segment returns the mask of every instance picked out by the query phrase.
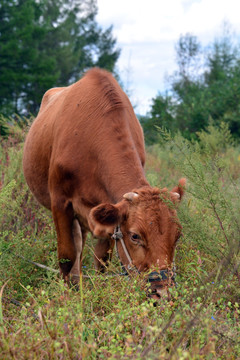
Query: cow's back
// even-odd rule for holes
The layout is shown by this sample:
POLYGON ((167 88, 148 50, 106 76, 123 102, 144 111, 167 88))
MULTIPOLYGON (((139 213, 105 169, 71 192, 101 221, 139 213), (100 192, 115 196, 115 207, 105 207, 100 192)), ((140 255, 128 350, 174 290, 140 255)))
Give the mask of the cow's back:
MULTIPOLYGON (((131 172, 134 165, 140 172, 144 164, 144 146, 142 130, 138 121, 135 116, 131 105, 127 97, 113 77, 106 70, 92 69, 80 80, 71 86, 64 88, 51 89, 44 95, 38 116, 33 123, 25 142, 23 165, 26 179, 30 188, 40 203, 50 209, 51 207, 50 192, 51 178, 73 176, 80 192, 85 194, 87 199, 89 190, 98 188, 101 181, 101 188, 115 186, 111 183, 113 177, 116 179, 120 171, 131 172)), ((102 196, 104 200, 108 191, 105 189, 102 196)))

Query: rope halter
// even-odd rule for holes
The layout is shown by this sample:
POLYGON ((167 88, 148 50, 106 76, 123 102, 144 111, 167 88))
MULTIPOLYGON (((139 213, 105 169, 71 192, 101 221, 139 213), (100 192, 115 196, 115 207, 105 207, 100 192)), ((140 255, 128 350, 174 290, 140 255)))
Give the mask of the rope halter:
MULTIPOLYGON (((134 270, 138 273, 140 272, 139 271, 133 263, 130 255, 123 239, 123 235, 119 225, 117 225, 114 230, 114 232, 112 236, 112 239, 114 239, 116 243, 117 254, 120 261, 122 267, 125 272, 125 276, 129 274, 129 270, 134 270), (127 270, 125 267, 122 263, 119 256, 117 244, 118 241, 120 241, 123 250, 128 262, 127 270)), ((153 271, 149 274, 148 275, 148 281, 151 285, 155 282, 161 282, 165 280, 169 280, 170 279, 175 285, 175 267, 173 267, 173 270, 164 269, 159 271, 153 271)))

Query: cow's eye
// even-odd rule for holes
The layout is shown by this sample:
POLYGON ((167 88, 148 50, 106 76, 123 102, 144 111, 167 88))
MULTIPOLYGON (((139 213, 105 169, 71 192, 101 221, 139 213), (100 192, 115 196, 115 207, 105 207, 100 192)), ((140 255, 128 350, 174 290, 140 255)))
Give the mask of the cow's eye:
POLYGON ((139 244, 139 242, 141 239, 140 235, 139 235, 135 233, 131 233, 130 237, 131 237, 132 242, 139 244))

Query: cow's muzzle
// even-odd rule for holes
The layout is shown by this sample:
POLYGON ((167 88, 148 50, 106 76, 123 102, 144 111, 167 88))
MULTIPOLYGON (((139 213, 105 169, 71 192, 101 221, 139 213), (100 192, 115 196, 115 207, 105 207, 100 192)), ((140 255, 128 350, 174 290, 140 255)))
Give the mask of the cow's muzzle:
POLYGON ((159 299, 163 297, 166 298, 166 296, 169 300, 169 295, 168 288, 175 285, 175 273, 174 269, 172 270, 168 269, 164 269, 164 270, 157 271, 153 271, 148 275, 148 279, 147 280, 149 284, 148 291, 148 297, 156 299, 159 299))
MULTIPOLYGON (((148 274, 147 281, 150 285, 148 289, 148 297, 156 299, 167 296, 169 299, 169 294, 168 290, 167 290, 169 286, 175 286, 175 267, 172 269, 165 269, 157 271, 153 271, 148 274)), ((132 260, 124 242, 122 233, 119 224, 114 230, 112 237, 116 242, 120 241, 122 248, 129 263, 127 269, 125 267, 121 261, 121 265, 124 271, 124 275, 128 275, 130 270, 134 270, 139 273, 138 269, 132 264, 132 260)), ((117 245, 116 245, 118 257, 119 257, 117 245)))

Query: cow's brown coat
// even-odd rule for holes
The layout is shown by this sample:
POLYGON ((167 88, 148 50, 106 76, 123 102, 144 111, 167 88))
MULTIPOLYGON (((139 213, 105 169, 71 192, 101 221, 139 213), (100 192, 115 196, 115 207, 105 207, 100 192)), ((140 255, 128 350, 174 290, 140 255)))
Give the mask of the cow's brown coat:
MULTIPOLYGON (((79 263, 88 230, 92 231, 99 239, 95 249, 96 256, 95 263, 97 269, 101 268, 102 260, 106 261, 114 245, 111 235, 116 225, 120 224, 126 246, 138 271, 144 271, 154 266, 161 270, 171 264, 176 242, 180 232, 175 209, 165 201, 168 197, 175 204, 182 196, 185 182, 183 178, 177 187, 173 189, 173 193, 150 187, 144 173, 145 154, 143 132, 127 96, 110 73, 96 68, 87 72, 83 78, 71 86, 51 89, 44 95, 38 116, 33 123, 25 142, 23 164, 25 177, 31 190, 39 202, 52 211, 57 233, 59 266, 64 278, 68 280, 69 274, 79 274, 79 263), (139 196, 131 200, 122 197, 127 192, 136 192, 139 196), (134 234, 138 234, 138 240, 134 234)), ((122 248, 118 244, 118 251, 123 265, 128 262, 122 248)))

